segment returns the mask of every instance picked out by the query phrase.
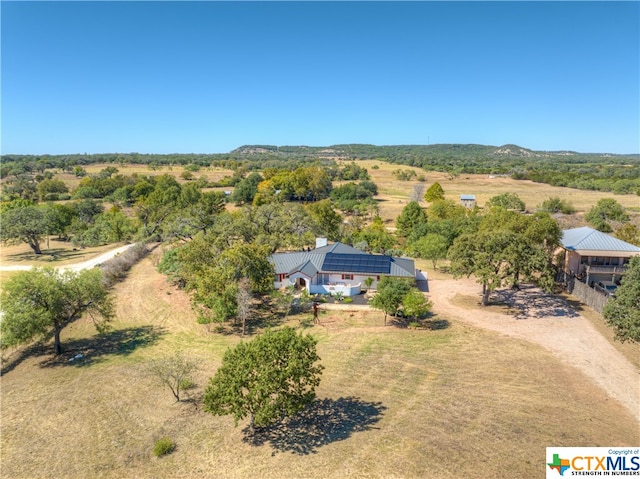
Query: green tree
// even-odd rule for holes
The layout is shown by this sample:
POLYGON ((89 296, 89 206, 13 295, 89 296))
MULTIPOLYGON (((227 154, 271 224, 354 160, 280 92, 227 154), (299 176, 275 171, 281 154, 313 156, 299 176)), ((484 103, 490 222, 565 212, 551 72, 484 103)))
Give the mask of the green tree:
POLYGON ((2 291, 0 330, 2 334, 1 343, 2 347, 12 346, 27 343, 38 337, 46 338, 53 334, 56 356, 62 353, 60 334, 64 327, 80 318, 85 312, 90 315, 98 331, 104 331, 113 316, 113 303, 104 285, 101 271, 97 269, 86 270, 76 273, 71 271, 59 272, 51 268, 37 268, 32 270, 18 273, 7 281, 2 291))
POLYGON ((486 205, 489 207, 500 207, 506 209, 520 211, 525 211, 525 203, 521 200, 517 194, 508 192, 490 198, 486 205))
POLYGON ((306 208, 310 216, 313 223, 313 230, 316 236, 323 236, 332 241, 338 241, 340 237, 340 228, 343 222, 342 216, 335 211, 329 199, 325 199, 320 201, 308 204, 306 208))
POLYGON ((364 228, 358 233, 354 235, 354 239, 359 242, 361 241, 366 242, 368 250, 376 252, 383 252, 392 248, 395 244, 395 239, 386 229, 382 220, 379 216, 376 216, 370 225, 364 228))
POLYGON ((589 222, 593 227, 603 232, 609 232, 613 231, 611 224, 612 221, 621 222, 625 222, 629 221, 629 217, 626 212, 624 207, 613 198, 601 198, 585 215, 585 220, 589 222))
POLYGON ((372 298, 370 303, 373 308, 380 310, 384 312, 384 325, 386 326, 387 315, 395 316, 399 309, 406 294, 410 291, 411 287, 407 280, 399 278, 385 276, 378 282, 376 295, 372 298))
POLYGON ((68 193, 68 188, 65 183, 61 180, 57 179, 46 179, 38 183, 37 187, 38 195, 41 200, 57 200, 60 193, 68 193))
POLYGON ((248 342, 242 342, 225 353, 221 365, 207 387, 203 398, 205 410, 215 415, 233 415, 236 425, 239 420, 249 417, 251 431, 273 424, 302 410, 315 399, 315 389, 319 384, 323 366, 315 363, 320 360, 316 352, 317 340, 310 335, 297 334, 293 328, 286 327, 276 331, 268 331, 248 342))
POLYGON ((263 179, 259 173, 252 173, 246 178, 240 181, 235 187, 230 199, 237 204, 250 203, 252 202, 257 192, 258 185, 263 179))
POLYGON ((484 231, 474 235, 468 234, 462 235, 455 240, 448 253, 448 257, 451 261, 451 272, 457 277, 474 275, 483 287, 482 305, 488 305, 489 295, 496 289, 502 286, 505 280, 512 274, 509 261, 511 250, 517 243, 517 239, 514 233, 507 231, 488 232, 484 231))
POLYGON ((482 304, 487 306, 491 292, 506 284, 516 285, 521 276, 536 283, 547 290, 551 290, 553 286, 553 270, 550 264, 549 255, 542 245, 527 240, 526 236, 507 229, 490 230, 482 229, 475 234, 465 234, 458 237, 448 251, 448 256, 451 261, 451 270, 455 277, 468 276, 474 275, 483 288, 482 304))
POLYGON ((636 256, 631 259, 627 272, 621 281, 621 285, 617 288, 615 297, 609 299, 603 311, 603 315, 608 324, 613 327, 616 339, 622 342, 629 340, 633 342, 640 343, 640 256, 636 256))
POLYGON ((459 218, 464 218, 471 214, 471 210, 450 200, 440 199, 442 200, 434 200, 432 204, 428 207, 427 212, 428 219, 431 221, 443 220, 459 218))
POLYGON ((260 295, 269 293, 273 288, 273 280, 274 274, 273 265, 267 260, 271 250, 264 246, 251 244, 237 244, 222 252, 215 263, 215 270, 211 273, 219 285, 236 284, 243 278, 247 278, 249 282, 249 286, 252 292, 260 295))
POLYGON ((437 266, 437 261, 446 258, 448 247, 447 239, 442 235, 434 233, 428 233, 428 234, 420 238, 410 245, 410 251, 418 257, 432 261, 433 269, 435 270, 437 266))
POLYGON ((156 179, 153 191, 146 196, 139 199, 134 208, 136 215, 142 224, 142 232, 145 238, 155 238, 159 239, 161 232, 166 220, 176 209, 180 201, 181 188, 178 182, 172 176, 166 175, 162 175, 156 179))
POLYGON ((425 212, 418 202, 414 201, 410 201, 403 209, 400 215, 397 217, 396 222, 397 234, 402 237, 406 237, 410 235, 416 227, 427 224, 427 216, 425 212))
POLYGON ((431 301, 426 298, 423 293, 416 288, 411 288, 405 295, 402 300, 402 310, 407 317, 417 319, 422 317, 430 311, 433 305, 431 301))
POLYGON ((66 204, 59 204, 51 203, 46 206, 46 212, 48 224, 48 234, 55 234, 60 238, 67 238, 67 229, 72 223, 73 219, 77 217, 77 211, 73 206, 66 204))
POLYGON ((617 229, 615 233, 615 237, 621 240, 640 247, 640 231, 636 225, 632 223, 624 223, 621 227, 617 229))
POLYGON ((42 254, 40 244, 43 236, 49 232, 50 228, 50 222, 45 209, 38 206, 31 205, 5 210, 0 217, 0 222, 2 226, 0 229, 0 237, 3 241, 10 242, 23 242, 29 245, 36 255, 42 254))
POLYGON ((575 209, 569 201, 556 196, 557 197, 551 197, 543 202, 540 207, 541 210, 546 212, 553 213, 573 214, 575 211, 575 209))
POLYGON ((437 182, 435 182, 426 191, 424 199, 428 202, 433 202, 443 200, 445 200, 444 191, 441 185, 437 182))
POLYGON ((75 166, 74 166, 72 170, 73 174, 77 177, 83 177, 87 175, 86 170, 81 166, 77 165, 75 166))
POLYGON ((96 219, 95 223, 95 227, 101 230, 104 237, 105 241, 109 243, 114 242, 119 242, 131 239, 136 232, 137 228, 134 219, 133 219, 126 215, 117 207, 113 207, 108 212, 100 214, 96 219))

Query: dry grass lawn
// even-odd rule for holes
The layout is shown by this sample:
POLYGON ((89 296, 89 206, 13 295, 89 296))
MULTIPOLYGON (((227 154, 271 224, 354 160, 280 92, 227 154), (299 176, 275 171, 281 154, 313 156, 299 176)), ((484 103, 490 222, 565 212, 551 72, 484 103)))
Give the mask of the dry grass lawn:
POLYGON ((406 204, 418 181, 400 181, 393 176, 393 170, 414 170, 419 175, 426 176, 425 189, 439 181, 445 192, 445 197, 458 203, 461 194, 472 194, 476 196, 478 206, 482 207, 492 197, 506 192, 517 193, 529 210, 534 210, 546 199, 555 196, 570 202, 579 213, 583 213, 596 204, 599 199, 606 197, 613 197, 626 208, 631 208, 640 213, 640 198, 636 195, 614 195, 609 193, 552 186, 528 181, 520 181, 509 178, 490 178, 486 175, 478 175, 464 174, 452 179, 448 173, 436 172, 426 172, 420 168, 387 163, 377 160, 362 160, 357 164, 366 168, 372 179, 379 187, 380 214, 384 220, 394 222, 406 204), (375 164, 379 169, 372 169, 375 164))
MULTIPOLYGON (((242 424, 235 428, 231 418, 206 415, 198 400, 209 377, 213 375, 225 349, 241 340, 236 336, 210 333, 196 322, 185 294, 168 285, 148 257, 131 271, 127 280, 116 287, 119 313, 112 332, 100 338, 86 319, 66 329, 62 338, 67 351, 61 361, 51 357, 50 348, 35 348, 28 354, 10 357, 1 380, 1 462, 3 478, 161 478, 336 478, 359 477, 392 478, 500 478, 506 474, 518 478, 544 477, 546 446, 623 446, 640 442, 639 427, 629 414, 577 371, 561 363, 539 346, 470 327, 452 318, 432 318, 449 327, 438 329, 412 330, 382 325, 381 312, 321 312, 322 325, 305 328, 319 339, 318 349, 325 369, 315 409, 300 419, 247 443, 242 424), (172 395, 144 373, 144 362, 179 349, 198 359, 202 367, 196 376, 197 388, 189 392, 192 401, 175 404, 172 395), (152 456, 153 441, 167 434, 178 443, 175 453, 159 459, 152 456), (68 362, 68 358, 81 351, 86 357, 80 362, 68 362)), ((302 317, 290 317, 290 325, 299 326, 302 317)))
MULTIPOLYGON (((154 170, 143 164, 128 164, 124 165, 112 164, 93 164, 84 166, 87 174, 97 174, 103 169, 110 166, 118 168, 118 174, 129 176, 136 174, 143 176, 159 176, 165 174, 172 176, 180 183, 188 182, 180 177, 184 170, 184 167, 179 165, 173 166, 161 166, 154 170)), ((202 167, 199 171, 193 172, 194 180, 204 176, 210 182, 220 181, 223 177, 232 175, 234 171, 212 167, 202 167)), ((76 176, 72 173, 62 173, 58 170, 54 171, 55 178, 60 179, 65 182, 71 192, 78 187, 82 179, 76 176)))

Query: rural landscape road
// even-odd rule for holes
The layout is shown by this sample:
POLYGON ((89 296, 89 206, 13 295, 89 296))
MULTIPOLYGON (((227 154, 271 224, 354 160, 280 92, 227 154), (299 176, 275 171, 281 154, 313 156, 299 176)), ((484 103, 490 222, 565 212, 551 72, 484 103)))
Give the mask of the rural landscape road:
MULTIPOLYGON (((132 247, 134 244, 128 244, 109 251, 89 260, 77 263, 64 265, 65 266, 56 267, 61 270, 80 271, 80 270, 92 268, 108 260, 132 247)), ((0 271, 10 272, 13 271, 26 271, 32 269, 33 266, 27 265, 0 265, 0 271)))

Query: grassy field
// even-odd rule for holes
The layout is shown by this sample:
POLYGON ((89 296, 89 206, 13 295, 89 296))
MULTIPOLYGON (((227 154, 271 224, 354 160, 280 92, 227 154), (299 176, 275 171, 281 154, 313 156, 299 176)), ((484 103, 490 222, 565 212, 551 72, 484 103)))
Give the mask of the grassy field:
POLYGON ((478 206, 482 207, 492 197, 506 192, 517 193, 528 209, 533 211, 546 199, 555 196, 570 202, 579 214, 583 214, 600 199, 606 197, 613 197, 626 208, 631 208, 634 214, 634 220, 640 224, 640 197, 636 195, 615 195, 608 193, 559 187, 528 181, 520 181, 509 178, 491 178, 487 175, 461 175, 453 178, 446 173, 436 172, 426 172, 419 168, 387 163, 375 160, 364 160, 357 163, 367 169, 373 181, 378 184, 379 190, 380 215, 385 220, 391 222, 400 214, 418 181, 400 181, 393 176, 393 170, 414 170, 417 174, 426 176, 425 190, 435 182, 439 182, 445 191, 445 197, 458 203, 461 194, 472 194, 476 196, 478 206), (378 168, 372 169, 375 164, 378 168))
MULTIPOLYGON (((236 429, 230 417, 214 417, 203 412, 199 400, 208 379, 213 375, 225 349, 241 340, 237 336, 216 334, 197 324, 186 295, 167 284, 148 257, 133 269, 125 282, 117 285, 118 313, 112 332, 97 337, 88 319, 82 320, 63 331, 64 358, 54 359, 49 348, 38 348, 8 358, 0 381, 2 402, 0 455, 2 478, 76 477, 115 478, 246 478, 334 478, 357 477, 396 478, 496 478, 506 476, 521 478, 544 477, 546 446, 620 446, 639 443, 640 435, 634 418, 575 370, 565 366, 539 346, 467 326, 453 318, 435 318, 444 329, 412 330, 382 325, 382 313, 323 311, 320 325, 305 329, 319 339, 318 350, 325 368, 316 407, 284 428, 259 436, 255 442, 246 441, 242 422, 236 429), (144 372, 145 362, 180 349, 201 363, 189 401, 176 404, 171 395, 144 372), (178 443, 175 453, 159 459, 152 456, 153 441, 167 434, 178 443), (68 358, 82 351, 86 358, 79 362, 68 362, 68 358)), ((299 327, 302 317, 291 317, 288 323, 299 327)))
MULTIPOLYGON (((160 166, 154 170, 145 165, 131 164, 120 165, 114 164, 91 164, 84 167, 88 174, 97 174, 103 169, 109 166, 118 168, 118 174, 129 176, 136 174, 144 176, 157 176, 167 174, 174 177, 181 183, 187 182, 180 177, 184 170, 184 166, 160 166)), ((225 169, 210 167, 202 167, 199 171, 193 172, 194 180, 204 176, 210 182, 220 181, 223 177, 232 175, 234 171, 225 169)), ((82 179, 77 177, 71 173, 64 173, 56 172, 56 178, 63 180, 72 192, 77 187, 82 179)))

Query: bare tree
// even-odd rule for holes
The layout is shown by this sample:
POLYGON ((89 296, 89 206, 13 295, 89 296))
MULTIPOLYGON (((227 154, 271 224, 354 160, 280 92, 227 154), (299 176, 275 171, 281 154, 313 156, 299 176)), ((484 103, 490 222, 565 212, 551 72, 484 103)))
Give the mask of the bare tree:
POLYGON ((425 187, 424 183, 418 183, 413 186, 413 190, 412 193, 409 198, 409 201, 415 201, 419 203, 423 200, 424 195, 425 187))
POLYGON ((191 384, 191 374, 199 368, 196 361, 189 358, 185 358, 179 350, 174 355, 151 361, 148 365, 148 369, 149 373, 157 378, 161 384, 168 386, 175 398, 176 402, 180 401, 180 392, 191 384))
POLYGON ((242 278, 238 284, 238 291, 236 295, 237 309, 237 318, 242 322, 242 334, 244 337, 246 330, 246 321, 250 314, 252 309, 252 299, 253 299, 248 278, 242 278))

